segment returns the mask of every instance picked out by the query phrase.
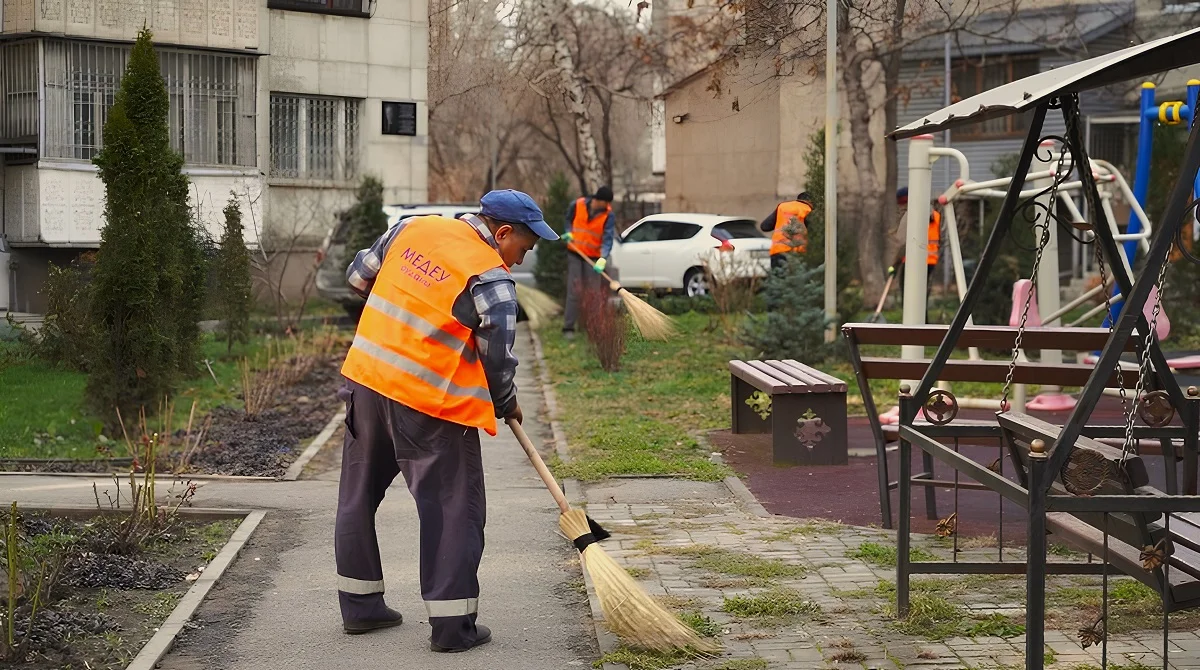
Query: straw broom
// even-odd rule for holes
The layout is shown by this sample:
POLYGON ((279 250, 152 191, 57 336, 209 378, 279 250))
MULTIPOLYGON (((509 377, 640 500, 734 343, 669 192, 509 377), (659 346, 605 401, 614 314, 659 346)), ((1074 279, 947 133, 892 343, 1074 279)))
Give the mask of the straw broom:
MULTIPOLYGON (((676 334, 673 322, 664 314, 625 289, 605 272, 600 273, 609 283, 609 288, 618 294, 638 330, 645 339, 665 341, 676 334)), ((568 247, 586 261, 592 263, 591 259, 569 242, 568 247)))
POLYGON ((519 304, 528 318, 530 326, 536 330, 549 319, 561 313, 561 306, 549 295, 535 288, 516 283, 516 296, 519 304))
POLYGON ((702 639, 698 634, 645 592, 633 577, 599 546, 598 541, 610 535, 581 510, 570 507, 558 484, 519 423, 509 419, 508 424, 561 510, 559 527, 581 553, 581 561, 591 578, 609 629, 631 646, 661 652, 684 650, 698 655, 713 654, 720 650, 715 642, 702 639))

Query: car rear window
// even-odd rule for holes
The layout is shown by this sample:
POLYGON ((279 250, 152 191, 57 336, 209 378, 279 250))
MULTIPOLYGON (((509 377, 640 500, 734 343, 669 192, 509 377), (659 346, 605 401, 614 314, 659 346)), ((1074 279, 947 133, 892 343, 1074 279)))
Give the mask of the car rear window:
POLYGON ((759 238, 764 236, 759 231, 757 225, 752 220, 737 220, 722 223, 715 226, 715 229, 727 233, 731 239, 738 239, 759 238))

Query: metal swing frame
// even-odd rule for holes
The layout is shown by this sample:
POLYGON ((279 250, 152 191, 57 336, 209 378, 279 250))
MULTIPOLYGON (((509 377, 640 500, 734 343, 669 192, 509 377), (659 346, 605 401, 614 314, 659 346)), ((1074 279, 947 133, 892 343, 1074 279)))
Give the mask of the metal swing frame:
MULTIPOLYGON (((950 425, 932 430, 914 423, 962 335, 1020 207, 1025 177, 1043 139, 1042 128, 1050 110, 1060 109, 1066 123, 1066 137, 1052 137, 1066 146, 1077 166, 1089 166, 1079 109, 1079 92, 1200 62, 1200 28, 1028 78, 958 103, 926 119, 895 131, 891 138, 901 139, 1018 112, 1033 111, 1017 168, 970 285, 949 328, 916 389, 900 396, 899 495, 897 586, 897 611, 902 617, 908 610, 911 574, 1026 574, 1026 666, 1031 670, 1044 668, 1045 589, 1047 573, 1103 574, 1107 592, 1109 516, 1121 513, 1163 514, 1169 532, 1171 513, 1200 512, 1200 496, 1195 494, 1198 441, 1200 437, 1200 397, 1186 395, 1171 372, 1156 337, 1136 337, 1138 359, 1153 366, 1153 378, 1146 387, 1165 391, 1184 427, 1139 428, 1138 437, 1183 438, 1187 496, 1175 490, 1164 496, 1120 495, 1068 496, 1052 491, 1081 435, 1089 431, 1088 419, 1133 336, 1152 332, 1142 311, 1187 214, 1200 205, 1191 199, 1191 187, 1200 168, 1200 124, 1190 132, 1182 170, 1148 251, 1143 273, 1135 279, 1125 268, 1099 198, 1096 182, 1090 169, 1078 170, 1093 221, 1094 242, 1108 261, 1125 303, 1074 410, 1058 434, 1047 443, 1045 452, 1031 454, 1019 484, 942 444, 935 436, 947 436, 950 425), (913 447, 954 469, 956 482, 960 473, 1028 510, 1028 566, 1014 563, 914 563, 909 560, 911 525, 911 460, 913 447), (1104 562, 1075 565, 1047 562, 1047 513, 1102 514, 1104 521, 1104 562)), ((1174 610, 1200 606, 1200 602, 1175 602, 1167 571, 1170 563, 1156 568, 1164 610, 1164 667, 1168 666, 1166 637, 1169 632, 1166 615, 1174 610)), ((1107 611, 1104 607, 1102 644, 1107 648, 1107 611)), ((1049 213, 1045 225, 1056 225, 1049 213)))

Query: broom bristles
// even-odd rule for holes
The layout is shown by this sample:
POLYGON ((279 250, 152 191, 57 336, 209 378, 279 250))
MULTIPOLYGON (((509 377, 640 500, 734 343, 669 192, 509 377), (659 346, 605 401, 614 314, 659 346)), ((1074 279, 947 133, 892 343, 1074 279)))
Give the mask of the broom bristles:
POLYGON ((655 308, 623 288, 621 288, 618 293, 640 334, 647 340, 665 341, 676 334, 674 325, 670 318, 655 308))
POLYGON ((535 288, 516 283, 516 293, 518 302, 528 318, 531 327, 536 330, 544 323, 561 312, 561 306, 549 295, 535 288))
MULTIPOLYGON (((608 628, 628 644, 638 648, 661 652, 683 650, 699 655, 715 654, 721 648, 713 641, 703 639, 673 613, 651 597, 634 578, 597 544, 587 545, 580 558, 591 579, 608 628)), ((582 510, 572 509, 560 516, 560 527, 566 536, 573 540, 590 532, 586 514, 582 510)))

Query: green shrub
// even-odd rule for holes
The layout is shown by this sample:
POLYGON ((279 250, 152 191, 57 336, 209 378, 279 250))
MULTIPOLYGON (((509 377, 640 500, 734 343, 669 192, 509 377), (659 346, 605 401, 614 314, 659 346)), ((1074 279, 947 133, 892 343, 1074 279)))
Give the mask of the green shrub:
POLYGON ((140 407, 154 406, 174 389, 181 376, 196 372, 200 332, 198 326, 206 284, 206 240, 188 205, 189 180, 182 174, 183 158, 171 149, 168 128, 169 99, 149 30, 141 30, 104 128, 104 147, 95 160, 106 191, 104 227, 93 276, 89 311, 96 338, 89 350, 87 400, 92 409, 114 425, 116 408, 129 417, 140 407))
POLYGON ((772 270, 764 286, 766 314, 751 316, 742 332, 742 341, 757 358, 792 359, 811 364, 823 362, 832 350, 824 341, 824 333, 827 320, 823 310, 822 267, 811 267, 798 255, 789 260, 785 266, 772 270))
POLYGON ((88 352, 94 337, 90 327, 89 311, 91 274, 95 263, 95 252, 90 252, 80 255, 64 268, 51 264, 48 270, 48 277, 43 290, 47 299, 47 314, 43 324, 36 333, 23 330, 21 336, 24 347, 29 354, 55 365, 78 371, 87 371, 88 352))
POLYGON ((217 277, 218 318, 222 321, 222 334, 227 344, 227 351, 231 350, 234 342, 247 342, 249 334, 249 318, 251 306, 251 257, 244 240, 241 211, 235 198, 231 197, 224 211, 225 229, 220 242, 216 263, 217 277))
MULTIPOLYGON (((561 241, 552 242, 538 241, 536 263, 533 271, 536 283, 539 289, 561 300, 566 294, 567 252, 566 244, 561 241)), ((559 234, 563 233, 565 215, 571 203, 570 190, 570 183, 562 173, 556 173, 549 185, 546 198, 543 204, 543 213, 548 224, 559 234)))
POLYGON ((387 231, 388 216, 383 209, 383 184, 376 177, 368 176, 363 178, 356 192, 356 201, 345 214, 348 224, 346 235, 345 256, 342 263, 343 267, 348 266, 358 251, 371 247, 377 239, 387 231))

